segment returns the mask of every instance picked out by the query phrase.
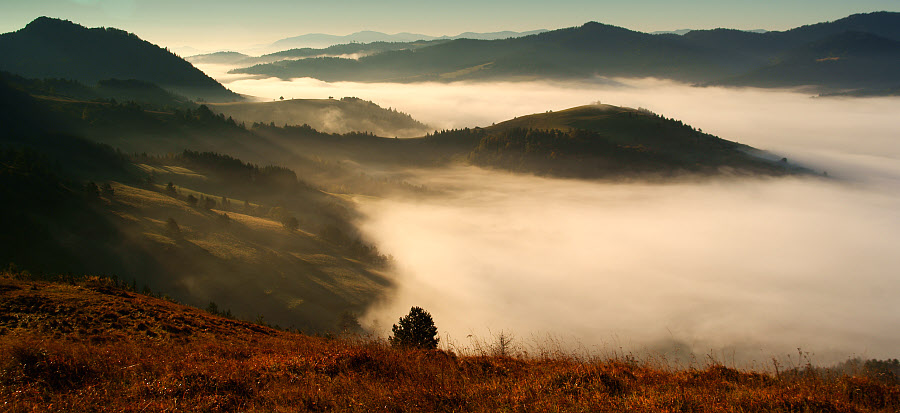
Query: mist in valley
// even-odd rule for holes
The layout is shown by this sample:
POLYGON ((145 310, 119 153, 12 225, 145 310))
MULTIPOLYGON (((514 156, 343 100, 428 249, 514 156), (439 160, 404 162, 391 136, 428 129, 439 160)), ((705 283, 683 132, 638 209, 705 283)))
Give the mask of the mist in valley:
POLYGON ((658 351, 683 358, 691 351, 700 356, 736 352, 738 360, 762 360, 801 348, 816 354, 816 361, 834 361, 852 354, 874 357, 892 357, 897 341, 896 269, 900 263, 894 251, 900 227, 900 198, 835 182, 793 178, 662 184, 581 182, 520 176, 471 168, 421 173, 430 185, 451 189, 448 196, 421 201, 389 199, 363 203, 363 211, 369 218, 362 227, 382 250, 396 257, 399 278, 395 297, 367 315, 370 325, 386 334, 391 322, 413 304, 431 310, 449 345, 472 347, 471 335, 482 341, 502 331, 513 335, 524 348, 541 349, 552 336, 568 351, 658 351))
POLYGON ((380 250, 395 257, 397 286, 389 298, 364 314, 363 323, 382 336, 414 304, 432 312, 447 347, 463 350, 484 349, 501 333, 512 336, 517 349, 529 351, 561 350, 597 354, 641 353, 686 361, 709 356, 764 365, 774 356, 809 352, 813 363, 829 363, 855 356, 881 358, 896 357, 900 308, 894 296, 900 289, 900 258, 894 252, 900 238, 900 146, 896 142, 898 98, 846 99, 816 98, 800 91, 693 87, 656 79, 564 84, 543 82, 422 84, 326 83, 311 79, 281 80, 242 78, 224 79, 231 90, 255 96, 355 96, 410 113, 415 119, 442 128, 485 126, 521 115, 599 102, 621 106, 642 107, 702 129, 708 133, 770 151, 819 172, 827 171, 829 178, 728 178, 660 184, 560 180, 464 167, 435 170, 398 171, 406 180, 442 194, 430 197, 359 198, 359 206, 365 217, 358 225, 380 250))

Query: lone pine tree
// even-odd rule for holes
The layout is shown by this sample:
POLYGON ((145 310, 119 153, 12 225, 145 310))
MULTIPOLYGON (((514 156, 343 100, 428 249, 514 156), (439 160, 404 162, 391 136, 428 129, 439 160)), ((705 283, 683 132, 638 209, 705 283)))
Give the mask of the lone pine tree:
POLYGON ((439 341, 437 334, 437 329, 430 314, 422 308, 414 306, 410 310, 409 314, 399 319, 399 323, 392 326, 392 336, 388 338, 391 345, 395 347, 411 347, 425 349, 436 349, 439 341))

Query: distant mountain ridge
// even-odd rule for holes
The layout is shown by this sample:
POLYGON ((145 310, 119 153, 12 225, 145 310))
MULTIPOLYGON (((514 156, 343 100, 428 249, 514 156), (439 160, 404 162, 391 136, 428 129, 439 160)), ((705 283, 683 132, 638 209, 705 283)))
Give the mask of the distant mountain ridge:
POLYGON ((267 54, 256 57, 233 51, 227 51, 191 56, 184 58, 189 62, 197 64, 222 64, 243 67, 259 64, 272 63, 284 60, 293 60, 318 57, 340 57, 351 58, 350 56, 362 57, 387 51, 406 50, 416 49, 449 41, 450 40, 425 40, 410 42, 385 42, 381 41, 369 43, 349 43, 336 45, 323 48, 295 48, 267 54))
POLYGON ((524 32, 504 31, 484 33, 465 32, 455 36, 433 36, 406 32, 390 34, 374 31, 360 31, 344 36, 319 33, 311 33, 282 39, 272 43, 270 47, 282 50, 294 48, 324 48, 336 45, 350 43, 397 42, 412 42, 422 40, 448 40, 466 38, 470 39, 491 40, 525 36, 545 32, 546 28, 524 32))
POLYGON ((564 79, 590 79, 598 77, 655 77, 700 84, 771 87, 812 86, 823 92, 871 88, 882 89, 900 87, 900 71, 894 70, 897 57, 893 48, 884 46, 881 40, 900 41, 900 12, 877 12, 850 16, 834 21, 804 26, 785 31, 759 32, 728 29, 693 30, 683 34, 649 34, 591 21, 581 26, 545 32, 528 36, 498 40, 453 40, 412 50, 387 51, 356 59, 321 58, 278 62, 239 69, 233 72, 292 78, 312 77, 327 81, 415 82, 426 81, 564 79), (852 46, 844 38, 840 56, 815 45, 846 33, 866 33, 868 37, 855 39, 852 46), (783 62, 797 66, 801 60, 812 71, 804 78, 802 70, 792 69, 796 75, 787 80, 776 79, 779 71, 764 69, 783 62), (861 57, 853 51, 876 48, 880 52, 861 57), (816 64, 835 57, 845 60, 841 65, 816 64))
POLYGON ((189 98, 219 101, 235 101, 241 98, 184 60, 167 50, 141 39, 136 35, 114 28, 87 28, 70 21, 46 17, 39 17, 20 30, 0 35, 0 70, 31 78, 64 78, 92 84, 105 79, 133 79, 152 83, 189 98))
MULTIPOLYGON (((683 35, 692 31, 696 31, 698 29, 680 29, 676 30, 662 31, 657 31, 649 32, 649 34, 659 35, 664 34, 670 34, 683 35)), ((759 29, 753 29, 751 30, 738 30, 741 31, 756 33, 765 33, 769 30, 759 29)))

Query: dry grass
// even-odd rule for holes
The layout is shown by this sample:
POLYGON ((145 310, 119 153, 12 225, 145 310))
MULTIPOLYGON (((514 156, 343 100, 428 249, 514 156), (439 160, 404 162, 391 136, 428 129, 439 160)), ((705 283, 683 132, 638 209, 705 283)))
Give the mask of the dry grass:
POLYGON ((347 338, 328 339, 278 331, 248 323, 216 317, 195 309, 113 288, 97 279, 77 285, 14 280, 7 276, 0 279, 0 410, 8 411, 387 411, 392 412, 543 411, 854 412, 900 410, 900 386, 862 377, 830 377, 810 371, 776 376, 731 369, 716 364, 703 369, 669 371, 625 360, 594 359, 585 360, 562 356, 529 358, 493 357, 461 357, 448 352, 393 349, 378 341, 347 338))
POLYGON ((145 172, 163 175, 170 174, 183 176, 202 180, 206 180, 207 177, 192 170, 178 166, 171 166, 163 165, 157 166, 145 164, 137 164, 138 167, 145 172))
POLYGON ((185 203, 163 193, 121 184, 117 183, 111 183, 115 193, 115 199, 117 203, 136 209, 162 208, 177 211, 184 214, 200 216, 198 212, 192 209, 185 203))

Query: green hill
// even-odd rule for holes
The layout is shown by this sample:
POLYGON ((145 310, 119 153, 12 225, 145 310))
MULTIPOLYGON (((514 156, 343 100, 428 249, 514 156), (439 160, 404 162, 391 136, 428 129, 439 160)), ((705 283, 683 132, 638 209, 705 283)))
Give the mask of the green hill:
POLYGON ((520 117, 487 128, 478 144, 469 155, 469 160, 478 165, 528 172, 570 177, 593 178, 611 178, 627 176, 638 176, 664 178, 685 175, 750 174, 777 175, 809 172, 802 168, 788 164, 754 148, 710 135, 674 119, 668 119, 647 111, 606 105, 588 105, 561 111, 543 113, 520 117))
POLYGON ((0 35, 0 70, 31 78, 63 78, 90 84, 107 79, 133 79, 152 83, 192 99, 201 99, 213 101, 233 101, 242 100, 240 96, 232 92, 179 57, 130 33, 112 28, 86 28, 69 21, 45 17, 39 17, 18 31, 0 35))

